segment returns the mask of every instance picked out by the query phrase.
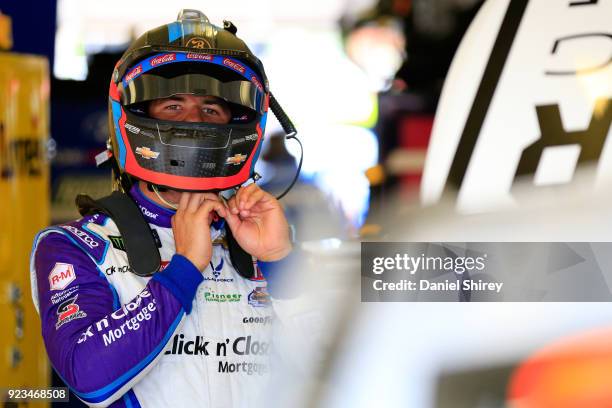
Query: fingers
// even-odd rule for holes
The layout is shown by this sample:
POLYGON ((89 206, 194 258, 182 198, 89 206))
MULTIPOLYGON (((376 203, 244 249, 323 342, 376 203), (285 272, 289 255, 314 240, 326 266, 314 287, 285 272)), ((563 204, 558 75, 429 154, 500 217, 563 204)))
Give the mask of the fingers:
POLYGON ((246 195, 243 197, 241 209, 247 211, 251 209, 255 204, 261 201, 265 201, 266 195, 267 193, 262 190, 258 188, 258 189, 252 191, 248 196, 246 195))
POLYGON ((228 215, 225 207, 219 199, 219 201, 209 200, 204 200, 204 201, 197 210, 195 214, 197 218, 201 218, 207 219, 210 212, 214 210, 221 216, 228 215))
POLYGON ((206 201, 207 200, 219 201, 220 202, 222 201, 220 197, 217 194, 209 192, 204 192, 206 193, 200 193, 206 201))
POLYGON ((239 212, 236 201, 236 195, 234 195, 227 201, 230 212, 237 215, 239 212))
POLYGON ((238 191, 235 196, 236 198, 236 203, 239 210, 242 210, 245 197, 248 198, 249 195, 255 190, 260 190, 258 186, 254 183, 251 183, 245 187, 241 187, 238 191))
POLYGON ((227 207, 224 215, 220 214, 225 219, 229 226, 232 231, 234 231, 236 227, 240 224, 240 220, 237 214, 240 213, 239 212, 236 206, 235 195, 226 201, 227 207))
POLYGON ((235 200, 236 202, 235 207, 239 210, 237 211, 232 211, 235 215, 239 212, 242 216, 244 211, 249 212, 255 204, 262 202, 267 202, 272 196, 268 193, 257 186, 257 185, 253 183, 249 185, 240 189, 235 196, 235 200))
POLYGON ((178 206, 177 213, 183 213, 187 207, 188 201, 189 203, 190 193, 182 193, 179 200, 179 204, 178 206))
POLYGON ((181 210, 185 212, 193 213, 197 212, 201 204, 205 201, 210 201, 221 202, 220 198, 216 194, 207 192, 208 193, 197 193, 183 192, 180 197, 178 210, 181 210))

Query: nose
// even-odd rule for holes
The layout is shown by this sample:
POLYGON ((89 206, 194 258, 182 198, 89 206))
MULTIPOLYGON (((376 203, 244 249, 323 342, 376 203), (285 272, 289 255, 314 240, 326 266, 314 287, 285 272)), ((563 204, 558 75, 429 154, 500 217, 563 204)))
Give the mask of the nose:
POLYGON ((204 122, 205 120, 205 116, 201 109, 197 106, 191 106, 187 111, 185 116, 183 120, 187 122, 204 122))

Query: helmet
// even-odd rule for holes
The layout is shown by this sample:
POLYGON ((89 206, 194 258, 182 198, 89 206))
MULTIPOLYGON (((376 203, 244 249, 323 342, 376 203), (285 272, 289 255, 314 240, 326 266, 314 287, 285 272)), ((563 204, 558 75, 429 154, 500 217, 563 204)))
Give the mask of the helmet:
POLYGON ((204 14, 196 10, 181 10, 177 21, 148 31, 134 41, 115 66, 109 89, 109 109, 110 149, 114 162, 115 172, 124 187, 127 176, 168 188, 191 191, 222 190, 237 186, 254 176, 254 166, 260 153, 270 98, 269 86, 262 64, 236 35, 236 26, 225 20, 223 28, 213 25, 204 14), (226 101, 232 112, 229 124, 182 122, 155 119, 148 116, 146 106, 151 100, 173 96, 177 94, 212 95, 226 101))

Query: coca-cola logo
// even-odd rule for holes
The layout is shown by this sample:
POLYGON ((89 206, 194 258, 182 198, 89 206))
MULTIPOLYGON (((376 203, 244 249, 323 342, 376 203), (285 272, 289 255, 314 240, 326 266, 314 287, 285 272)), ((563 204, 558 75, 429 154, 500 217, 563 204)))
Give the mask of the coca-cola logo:
POLYGON ((169 54, 165 54, 154 58, 150 61, 150 65, 153 67, 158 65, 167 63, 176 60, 176 55, 175 53, 171 53, 169 54))
POLYGON ((260 91, 263 90, 263 87, 259 80, 258 80, 256 76, 252 76, 251 79, 251 80, 260 91))
POLYGON ((243 74, 245 73, 245 67, 232 60, 228 58, 226 58, 223 60, 223 64, 243 74))
POLYGON ((125 80, 126 81, 131 81, 135 76, 139 75, 142 71, 142 65, 139 65, 133 69, 126 75, 125 80))
POLYGON ((187 53, 186 58, 189 59, 201 60, 212 61, 213 57, 212 55, 206 54, 191 53, 187 53))

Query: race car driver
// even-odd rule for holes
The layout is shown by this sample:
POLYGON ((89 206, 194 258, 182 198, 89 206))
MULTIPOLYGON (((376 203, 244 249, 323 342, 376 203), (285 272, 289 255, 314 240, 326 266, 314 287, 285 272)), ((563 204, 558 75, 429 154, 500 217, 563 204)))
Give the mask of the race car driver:
POLYGON ((238 271, 226 238, 231 234, 242 250, 259 260, 274 261, 284 258, 291 250, 288 225, 279 202, 254 184, 242 186, 253 174, 265 127, 270 95, 263 67, 239 38, 231 22, 223 28, 212 25, 201 12, 183 9, 176 22, 151 30, 136 40, 119 61, 111 80, 109 100, 110 134, 109 154, 119 187, 129 195, 148 224, 161 259, 159 270, 151 275, 137 272, 116 218, 97 211, 73 222, 44 229, 35 238, 31 267, 33 299, 41 318, 42 333, 50 361, 58 374, 79 398, 90 406, 137 407, 197 406, 216 407, 246 406, 256 399, 269 370, 271 306, 265 280, 256 266, 251 275, 238 271), (239 186, 236 193, 227 202, 217 192, 239 186))

